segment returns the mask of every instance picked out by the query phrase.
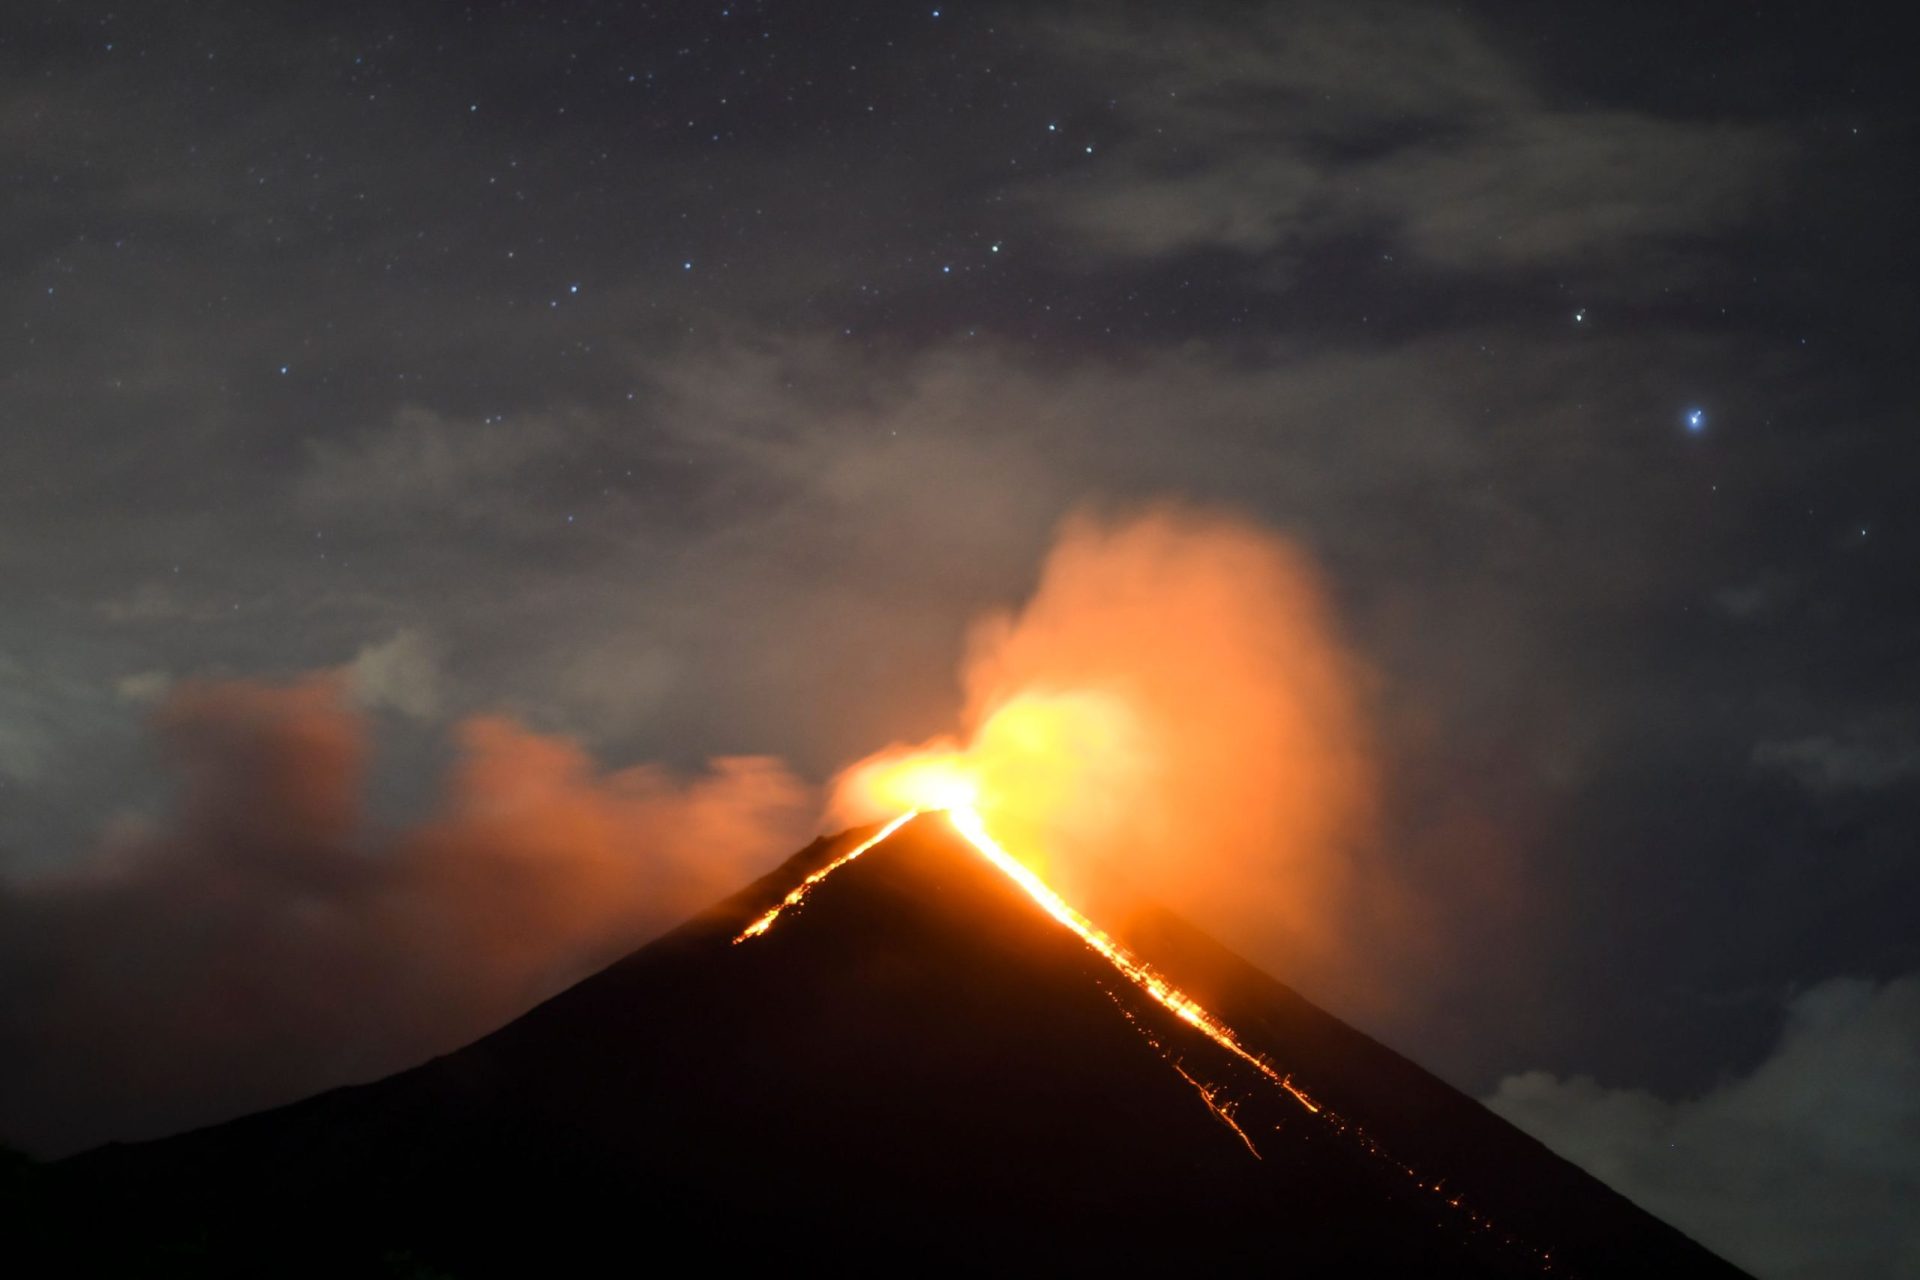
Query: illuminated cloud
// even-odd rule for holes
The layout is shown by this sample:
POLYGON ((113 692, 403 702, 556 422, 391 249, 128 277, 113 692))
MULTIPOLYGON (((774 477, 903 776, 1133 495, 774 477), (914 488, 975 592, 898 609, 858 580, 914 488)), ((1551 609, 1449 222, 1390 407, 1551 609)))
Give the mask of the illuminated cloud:
POLYGON ((154 712, 153 729, 181 784, 174 809, 159 822, 123 823, 77 868, 0 888, 0 1137, 44 1151, 161 1132, 396 1070, 480 1035, 729 891, 794 848, 808 831, 812 797, 780 764, 760 757, 724 758, 685 778, 650 765, 603 772, 570 739, 534 733, 505 718, 469 718, 454 731, 457 752, 436 807, 422 822, 388 831, 368 819, 361 794, 370 741, 345 676, 330 672, 290 683, 188 682, 176 686, 154 712))
POLYGON ((1095 915, 1149 902, 1169 905, 1267 958, 1340 954, 1366 880, 1363 853, 1373 815, 1375 782, 1364 715, 1365 673, 1344 648, 1312 567, 1295 547, 1249 523, 1217 514, 1164 505, 1123 520, 1077 517, 1064 526, 1032 597, 1019 611, 979 622, 965 663, 962 736, 882 751, 848 769, 837 782, 835 812, 851 821, 914 806, 974 802, 996 835, 1095 915))
POLYGON ((1920 1200, 1920 975, 1880 983, 1838 978, 1810 988, 1789 1001, 1784 1029, 1770 1054, 1753 1069, 1692 1098, 1670 1101, 1641 1090, 1608 1088, 1585 1076, 1563 1079, 1539 1070, 1505 1078, 1487 1105, 1656 1214, 1765 1280, 1859 1280, 1915 1274, 1920 1265, 1920 1222, 1911 1210, 1920 1200))

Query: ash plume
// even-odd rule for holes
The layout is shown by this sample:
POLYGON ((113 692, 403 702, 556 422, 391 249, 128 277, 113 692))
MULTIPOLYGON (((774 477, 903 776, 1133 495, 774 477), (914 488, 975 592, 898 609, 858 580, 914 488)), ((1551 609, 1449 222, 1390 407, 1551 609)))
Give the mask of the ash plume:
POLYGON ((855 764, 836 779, 832 811, 850 822, 911 806, 975 803, 998 836, 1024 853, 1064 894, 1108 918, 1135 905, 1166 904, 1263 957, 1337 963, 1355 911, 1378 909, 1385 887, 1364 859, 1377 788, 1365 712, 1368 673, 1345 647, 1318 576, 1305 553, 1281 537, 1230 516, 1165 504, 1123 519, 1078 516, 1066 523, 1025 606, 980 621, 963 665, 962 733, 915 745, 894 745, 855 764))

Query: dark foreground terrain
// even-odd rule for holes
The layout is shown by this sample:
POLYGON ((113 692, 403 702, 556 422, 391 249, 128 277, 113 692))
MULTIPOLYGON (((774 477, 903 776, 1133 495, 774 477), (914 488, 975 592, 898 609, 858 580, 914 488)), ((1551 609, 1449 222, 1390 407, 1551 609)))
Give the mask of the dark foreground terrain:
POLYGON ((5 1181, 15 1253, 68 1273, 465 1275, 710 1265, 1117 1270, 1247 1267, 1288 1274, 1731 1276, 1740 1274, 1462 1095, 1168 916, 1133 922, 1126 941, 1222 1017, 1320 1109, 1318 1113, 1152 1002, 958 838, 940 815, 926 815, 834 874, 764 936, 733 946, 739 929, 856 837, 818 842, 758 884, 467 1048, 390 1078, 161 1141, 107 1147, 5 1181))

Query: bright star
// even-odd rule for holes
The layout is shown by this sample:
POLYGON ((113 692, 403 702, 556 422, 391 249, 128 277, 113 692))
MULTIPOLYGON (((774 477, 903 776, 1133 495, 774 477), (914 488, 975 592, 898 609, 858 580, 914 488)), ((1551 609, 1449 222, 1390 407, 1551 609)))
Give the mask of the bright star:
POLYGON ((1689 432, 1700 433, 1704 428, 1706 417, 1704 410, 1696 408, 1687 412, 1685 419, 1689 432))

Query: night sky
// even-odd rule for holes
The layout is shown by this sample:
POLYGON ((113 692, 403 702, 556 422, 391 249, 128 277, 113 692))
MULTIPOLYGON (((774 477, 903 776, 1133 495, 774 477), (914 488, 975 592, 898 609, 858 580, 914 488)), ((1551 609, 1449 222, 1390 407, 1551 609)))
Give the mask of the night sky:
POLYGON ((1383 940, 1377 972, 1277 974, 1763 1274, 1891 1276, 1920 1263, 1920 613, 1915 424, 1911 53, 1864 8, 1415 5, 109 4, 26 2, 0 20, 0 908, 0 1137, 43 1155, 201 1122, 400 1066, 463 1041, 773 864, 818 831, 825 780, 876 746, 951 729, 969 621, 1027 596, 1063 517, 1168 499, 1251 518, 1309 555, 1362 664, 1383 795, 1373 855, 1443 924, 1431 938, 1383 940), (554 822, 502 823, 490 803, 530 778, 554 822), (621 889, 619 846, 678 842, 666 866, 621 889))

